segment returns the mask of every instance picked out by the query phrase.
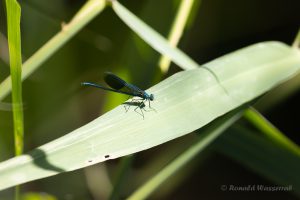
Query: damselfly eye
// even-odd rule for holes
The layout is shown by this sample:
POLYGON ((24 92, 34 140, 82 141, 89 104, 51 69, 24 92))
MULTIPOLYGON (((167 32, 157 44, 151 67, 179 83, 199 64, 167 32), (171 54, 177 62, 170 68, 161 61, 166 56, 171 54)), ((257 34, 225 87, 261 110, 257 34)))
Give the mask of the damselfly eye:
POLYGON ((150 96, 150 100, 153 101, 154 99, 154 95, 152 93, 150 96))

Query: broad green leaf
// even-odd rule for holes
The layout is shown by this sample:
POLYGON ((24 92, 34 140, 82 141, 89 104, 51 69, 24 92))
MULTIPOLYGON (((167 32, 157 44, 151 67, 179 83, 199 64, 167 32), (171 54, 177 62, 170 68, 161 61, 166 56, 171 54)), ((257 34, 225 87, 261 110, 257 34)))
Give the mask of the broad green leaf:
POLYGON ((279 42, 265 42, 250 46, 215 60, 205 65, 208 69, 202 68, 180 72, 155 85, 146 92, 154 94, 155 98, 151 105, 158 112, 150 111, 145 113, 145 119, 135 112, 133 107, 126 113, 122 104, 118 107, 80 128, 60 138, 34 150, 29 154, 13 158, 0 164, 0 190, 14 185, 49 176, 66 171, 70 171, 144 150, 182 136, 202 127, 218 117, 248 102, 295 75, 300 70, 300 57, 299 52, 279 42))
MULTIPOLYGON (((112 1, 112 7, 115 12, 125 24, 129 27, 140 37, 145 41, 153 48, 168 58, 169 58, 180 67, 185 70, 194 69, 200 67, 197 63, 196 63, 185 54, 179 50, 172 48, 172 44, 170 44, 158 33, 146 24, 136 16, 132 13, 125 7, 117 1, 112 1)), ((298 151, 299 154, 299 149, 294 143, 284 136, 281 132, 277 131, 276 134, 272 131, 272 136, 274 141, 276 140, 283 145, 285 145, 293 151, 298 151)), ((265 132, 266 129, 271 130, 275 130, 270 123, 269 123, 261 117, 260 117, 258 113, 252 113, 254 117, 262 119, 259 127, 265 126, 263 133, 271 134, 269 132, 265 132)), ((225 63, 221 63, 219 67, 217 63, 213 68, 205 65, 201 66, 206 69, 212 73, 217 81, 221 83, 222 81, 219 76, 219 72, 214 70, 215 67, 220 68, 225 63)), ((281 98, 286 95, 276 95, 276 99, 281 98)), ((226 85, 223 89, 227 92, 226 85)), ((239 101, 239 96, 237 96, 236 100, 239 101)), ((257 77, 253 77, 253 82, 257 77)), ((230 70, 236 70, 234 67, 230 70)), ((244 84, 246 88, 249 85, 244 84)), ((248 67, 246 63, 244 67, 248 67)), ((254 125, 259 126, 255 122, 254 125)), ((184 2, 187 3, 188 1, 184 2)), ((228 73, 231 74, 231 72, 228 73)), ((244 94, 241 95, 244 96, 244 94)), ((272 102, 274 98, 273 97, 272 102)))

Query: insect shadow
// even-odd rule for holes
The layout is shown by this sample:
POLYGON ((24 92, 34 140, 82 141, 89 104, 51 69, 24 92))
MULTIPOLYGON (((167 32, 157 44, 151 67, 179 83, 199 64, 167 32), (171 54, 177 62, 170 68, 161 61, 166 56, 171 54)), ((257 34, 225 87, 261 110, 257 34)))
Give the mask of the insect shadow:
POLYGON ((135 107, 134 110, 137 113, 143 117, 144 120, 144 115, 143 111, 148 112, 153 111, 157 112, 154 108, 150 107, 148 108, 151 108, 147 110, 146 107, 145 102, 140 99, 133 99, 130 101, 124 102, 123 104, 126 112, 128 112, 131 106, 135 107))

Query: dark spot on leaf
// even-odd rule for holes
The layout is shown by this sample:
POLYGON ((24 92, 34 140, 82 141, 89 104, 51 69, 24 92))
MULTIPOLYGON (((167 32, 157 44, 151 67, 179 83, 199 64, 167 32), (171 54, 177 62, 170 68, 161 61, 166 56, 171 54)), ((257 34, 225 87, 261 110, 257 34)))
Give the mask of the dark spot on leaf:
POLYGON ((109 155, 105 155, 105 158, 109 158, 110 156, 109 155))

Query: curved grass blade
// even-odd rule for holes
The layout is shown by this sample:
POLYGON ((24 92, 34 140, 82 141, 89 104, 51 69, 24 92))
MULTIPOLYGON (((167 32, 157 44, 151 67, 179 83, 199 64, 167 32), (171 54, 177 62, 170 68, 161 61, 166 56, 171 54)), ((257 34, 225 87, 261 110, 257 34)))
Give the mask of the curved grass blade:
POLYGON ((279 145, 280 145, 288 149, 293 152, 299 156, 300 156, 300 147, 286 136, 277 128, 266 119, 253 108, 252 109, 248 109, 244 114, 245 119, 246 119, 260 130, 266 138, 268 138, 279 145))
MULTIPOLYGON (((192 8, 196 3, 192 0, 181 1, 178 10, 168 37, 168 41, 171 46, 176 47, 182 35, 186 25, 189 17, 190 17, 192 8)), ((159 66, 162 73, 167 73, 168 70, 170 65, 171 60, 168 57, 162 56, 159 61, 159 66)), ((200 3, 198 4, 201 4, 201 0, 200 3)))
POLYGON ((267 91, 298 73, 300 69, 300 57, 299 52, 281 43, 275 42, 267 42, 253 45, 222 57, 205 65, 218 75, 219 83, 209 71, 202 68, 180 72, 159 83, 146 91, 154 94, 156 98, 151 105, 158 112, 147 112, 144 119, 132 110, 126 113, 121 105, 91 122, 56 140, 42 146, 25 155, 13 158, 0 164, 0 190, 14 185, 49 176, 66 171, 71 171, 111 159, 117 158, 147 149, 182 136, 202 127, 222 115, 261 95, 267 91))
POLYGON ((198 64, 181 51, 179 49, 172 47, 172 45, 163 37, 150 27, 143 22, 129 11, 122 5, 117 1, 112 1, 112 7, 115 12, 125 24, 126 24, 137 34, 151 46, 156 50, 169 58, 175 63, 183 69, 187 70, 192 69, 194 69, 200 67, 198 64))

